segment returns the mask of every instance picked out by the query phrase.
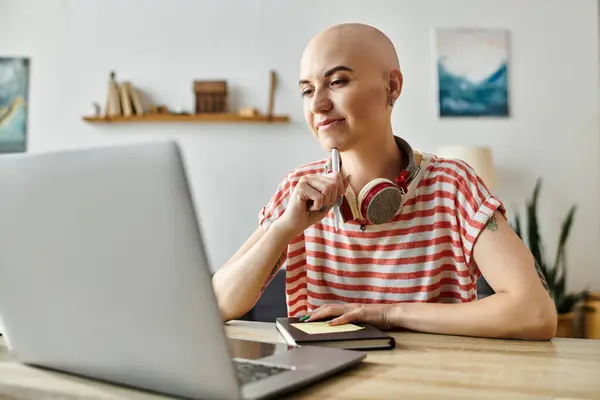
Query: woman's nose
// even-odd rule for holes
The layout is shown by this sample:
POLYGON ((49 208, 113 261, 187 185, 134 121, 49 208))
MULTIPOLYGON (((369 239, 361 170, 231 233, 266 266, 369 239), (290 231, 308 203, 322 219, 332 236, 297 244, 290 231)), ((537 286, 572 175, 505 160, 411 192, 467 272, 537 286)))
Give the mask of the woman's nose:
POLYGON ((313 114, 317 114, 325 112, 330 111, 333 105, 333 104, 326 90, 315 91, 312 101, 310 109, 313 114))

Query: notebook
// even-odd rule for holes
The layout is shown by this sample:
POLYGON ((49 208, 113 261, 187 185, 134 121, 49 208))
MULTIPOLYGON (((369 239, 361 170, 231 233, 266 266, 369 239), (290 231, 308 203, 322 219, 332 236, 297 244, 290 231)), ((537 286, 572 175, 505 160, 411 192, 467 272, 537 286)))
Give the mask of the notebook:
POLYGON ((334 347, 338 348, 358 350, 379 349, 391 349, 395 348, 395 339, 372 325, 360 323, 354 323, 337 326, 329 326, 325 321, 311 322, 300 322, 300 318, 287 318, 281 317, 276 319, 276 326, 288 344, 301 346, 304 345, 334 347))

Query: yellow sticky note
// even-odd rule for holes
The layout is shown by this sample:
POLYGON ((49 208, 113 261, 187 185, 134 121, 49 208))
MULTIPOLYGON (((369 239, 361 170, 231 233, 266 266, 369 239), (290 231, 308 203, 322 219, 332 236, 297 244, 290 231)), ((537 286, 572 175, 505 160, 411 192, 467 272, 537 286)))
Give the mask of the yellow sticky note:
POLYGON ((353 324, 344 324, 335 326, 331 326, 326 322, 307 322, 302 323, 294 323, 290 325, 301 330, 306 333, 311 334, 338 333, 336 332, 348 332, 360 330, 364 328, 353 324))

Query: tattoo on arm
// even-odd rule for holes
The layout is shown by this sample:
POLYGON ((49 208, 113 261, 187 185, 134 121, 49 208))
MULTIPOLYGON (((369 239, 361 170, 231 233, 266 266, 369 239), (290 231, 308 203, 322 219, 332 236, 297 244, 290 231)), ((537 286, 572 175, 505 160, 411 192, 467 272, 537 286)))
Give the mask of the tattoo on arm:
POLYGON ((496 221, 495 216, 492 216, 488 221, 485 226, 488 229, 492 231, 496 231, 498 230, 498 226, 496 221))
POLYGON ((268 284, 275 274, 280 270, 281 266, 281 259, 282 258, 278 259, 270 273, 264 283, 262 289, 264 290, 268 284))
POLYGON ((540 279, 545 290, 551 295, 551 293, 548 284, 541 268, 537 260, 534 260, 535 268, 538 275, 540 279))

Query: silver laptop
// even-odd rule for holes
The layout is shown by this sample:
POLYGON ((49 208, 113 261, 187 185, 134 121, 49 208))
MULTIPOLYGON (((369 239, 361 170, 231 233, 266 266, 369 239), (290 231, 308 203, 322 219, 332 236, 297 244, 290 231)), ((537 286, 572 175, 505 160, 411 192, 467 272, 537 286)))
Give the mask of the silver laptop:
MULTIPOLYGON (((179 148, 174 142, 163 141, 36 154, 16 154, 0 156, 0 311, 5 338, 11 352, 20 362, 184 398, 260 398, 282 394, 360 363, 366 355, 361 352, 319 347, 298 347, 227 339, 212 288, 210 272, 179 148)), ((219 188, 204 188, 217 194, 219 188)))

